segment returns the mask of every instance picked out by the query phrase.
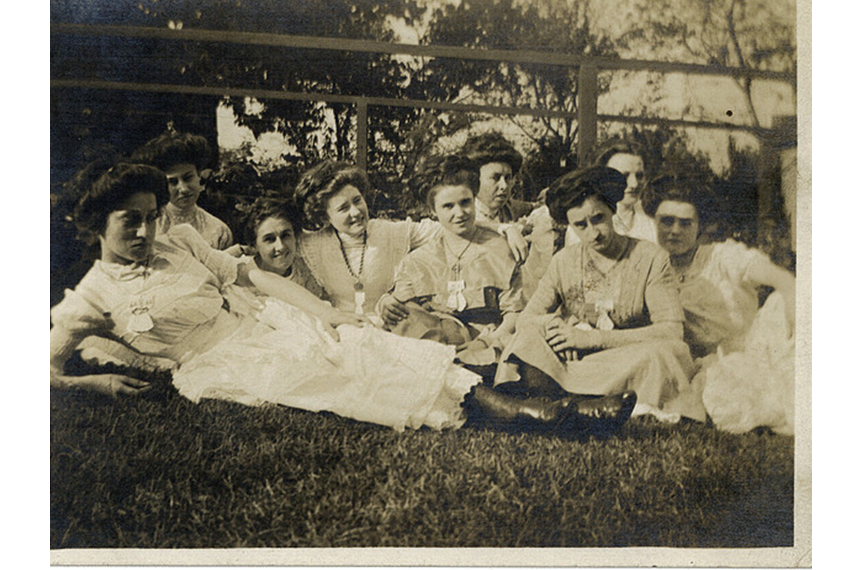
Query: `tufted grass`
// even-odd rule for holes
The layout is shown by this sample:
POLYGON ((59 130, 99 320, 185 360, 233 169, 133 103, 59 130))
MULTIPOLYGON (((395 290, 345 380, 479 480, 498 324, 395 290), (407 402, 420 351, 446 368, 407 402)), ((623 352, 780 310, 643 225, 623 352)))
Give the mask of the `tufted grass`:
POLYGON ((407 546, 413 547, 644 546, 705 547, 792 546, 793 536, 793 438, 764 433, 730 435, 693 423, 670 426, 645 417, 631 420, 618 435, 605 440, 572 441, 536 434, 512 434, 471 428, 441 433, 423 430, 403 433, 334 416, 273 406, 254 408, 216 400, 195 404, 173 394, 161 400, 109 400, 91 395, 51 392, 51 548, 149 548, 407 546))

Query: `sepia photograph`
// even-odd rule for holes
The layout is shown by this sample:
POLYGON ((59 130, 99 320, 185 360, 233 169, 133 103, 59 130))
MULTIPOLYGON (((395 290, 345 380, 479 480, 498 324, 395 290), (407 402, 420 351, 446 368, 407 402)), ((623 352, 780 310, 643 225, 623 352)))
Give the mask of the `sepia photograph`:
POLYGON ((50 565, 630 567, 812 567, 810 2, 791 0, 50 0, 50 565))

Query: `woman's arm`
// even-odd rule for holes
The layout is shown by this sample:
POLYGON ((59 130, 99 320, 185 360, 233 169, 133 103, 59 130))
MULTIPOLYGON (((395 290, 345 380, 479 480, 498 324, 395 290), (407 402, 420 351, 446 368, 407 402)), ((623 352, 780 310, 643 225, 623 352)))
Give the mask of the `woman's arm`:
POLYGON ((538 283, 535 290, 523 310, 517 318, 517 323, 527 322, 533 320, 540 319, 548 314, 554 313, 560 307, 561 301, 561 295, 557 292, 561 290, 560 284, 559 267, 560 260, 555 256, 551 261, 547 270, 538 283))
POLYGON ((79 376, 70 376, 63 373, 65 364, 74 351, 81 338, 79 334, 75 334, 56 324, 50 331, 50 346, 51 350, 50 367, 50 383, 52 387, 63 389, 79 389, 96 392, 115 397, 119 395, 139 395, 151 389, 151 384, 145 381, 118 374, 98 374, 79 376))
POLYGON ((523 231, 524 225, 518 222, 508 223, 503 223, 487 219, 477 220, 475 222, 477 226, 492 230, 506 238, 509 247, 517 263, 523 263, 526 259, 529 252, 529 243, 523 235, 523 231))
POLYGON ((578 350, 600 350, 616 348, 636 343, 663 340, 683 340, 683 323, 670 321, 651 324, 643 327, 629 329, 604 331, 600 330, 581 330, 559 319, 554 319, 548 326, 546 332, 546 339, 555 352, 573 349, 578 350))
POLYGON ((503 314, 503 319, 501 323, 493 332, 488 335, 488 339, 492 344, 492 346, 497 346, 502 349, 506 343, 511 337, 514 334, 519 315, 519 313, 511 312, 503 314))
MULTIPOLYGON (((296 283, 272 273, 267 272, 255 267, 251 267, 247 264, 243 264, 238 267, 237 284, 242 285, 252 284, 264 294, 281 300, 305 311, 320 319, 324 323, 334 328, 342 324, 361 326, 369 322, 365 316, 338 311, 296 283)), ((330 333, 337 339, 337 335, 333 329, 330 333)))
POLYGON ((795 311, 796 297, 795 278, 792 273, 764 258, 756 260, 749 268, 747 272, 747 279, 756 286, 766 286, 771 287, 783 297, 786 317, 791 332, 795 330, 795 311))

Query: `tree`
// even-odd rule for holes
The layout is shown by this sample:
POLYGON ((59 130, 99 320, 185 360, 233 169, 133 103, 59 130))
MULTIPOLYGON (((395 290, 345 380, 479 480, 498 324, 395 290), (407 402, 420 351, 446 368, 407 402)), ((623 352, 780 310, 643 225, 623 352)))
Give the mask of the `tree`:
MULTIPOLYGON (((795 34, 796 13, 794 0, 611 0, 615 3, 611 9, 616 17, 614 21, 606 20, 604 25, 615 28, 616 44, 625 56, 704 64, 718 68, 785 72, 796 75, 797 65, 795 34)), ((750 124, 759 127, 763 123, 755 106, 753 88, 755 81, 748 75, 737 75, 733 80, 743 95, 750 124)))
MULTIPOLYGON (((495 49, 540 51, 566 54, 615 55, 610 39, 594 30, 588 10, 589 0, 541 0, 531 1, 495 0, 487 2, 465 2, 442 5, 436 8, 423 43, 495 49)), ((438 59, 428 63, 418 75, 425 80, 420 83, 428 93, 427 85, 433 82, 441 85, 442 97, 472 99, 488 105, 521 107, 576 113, 578 106, 578 69, 551 65, 464 60, 455 62, 438 59)), ((578 121, 574 118, 531 117, 506 115, 507 119, 538 147, 538 152, 554 157, 546 160, 560 168, 575 167, 573 149, 578 137, 578 121)), ((600 90, 607 89, 607 84, 600 84, 600 90)))

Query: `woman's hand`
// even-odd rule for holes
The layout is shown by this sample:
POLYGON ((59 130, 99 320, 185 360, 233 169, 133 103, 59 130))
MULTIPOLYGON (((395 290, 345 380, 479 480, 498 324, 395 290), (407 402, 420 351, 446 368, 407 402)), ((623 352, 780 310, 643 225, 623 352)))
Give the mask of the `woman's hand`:
POLYGON ((546 340, 552 349, 567 360, 573 360, 576 358, 573 351, 580 350, 600 348, 600 343, 599 332, 594 330, 585 331, 580 329, 565 322, 560 319, 554 319, 546 328, 546 340))
POLYGON ((64 376, 61 384, 65 387, 79 389, 103 394, 115 398, 123 396, 138 396, 150 390, 152 386, 149 382, 119 374, 97 374, 82 376, 64 376))
POLYGON ((343 325, 348 325, 361 327, 372 323, 365 315, 361 315, 332 309, 320 318, 323 322, 325 330, 336 341, 340 340, 336 327, 343 325))
POLYGON ((235 244, 224 250, 224 251, 234 257, 241 257, 244 255, 248 255, 250 256, 255 254, 255 251, 253 247, 246 246, 239 244, 235 244))
POLYGON ((367 316, 358 314, 335 310, 328 318, 328 323, 330 326, 337 327, 341 325, 363 326, 372 323, 367 316))
POLYGON ((529 250, 529 244, 522 234, 521 226, 514 224, 506 228, 504 232, 510 249, 517 263, 522 263, 526 260, 529 250))
POLYGON ((385 294, 381 299, 378 307, 379 313, 385 324, 390 328, 395 326, 400 322, 409 316, 409 311, 407 305, 397 300, 392 294, 385 294))

